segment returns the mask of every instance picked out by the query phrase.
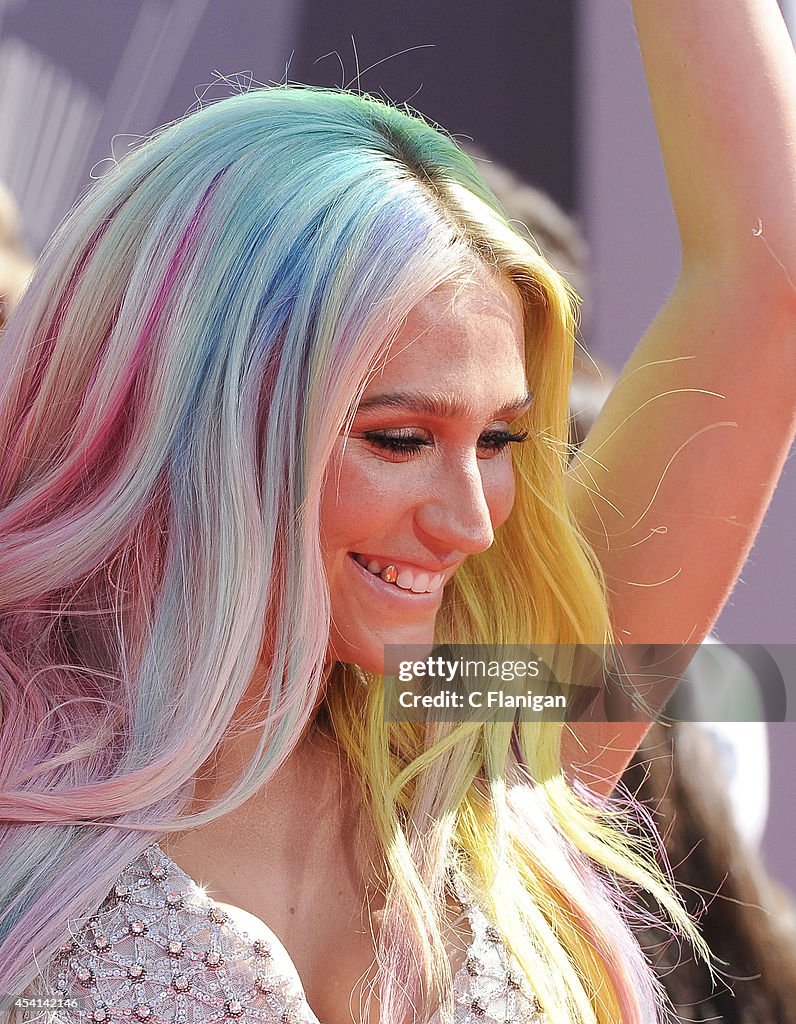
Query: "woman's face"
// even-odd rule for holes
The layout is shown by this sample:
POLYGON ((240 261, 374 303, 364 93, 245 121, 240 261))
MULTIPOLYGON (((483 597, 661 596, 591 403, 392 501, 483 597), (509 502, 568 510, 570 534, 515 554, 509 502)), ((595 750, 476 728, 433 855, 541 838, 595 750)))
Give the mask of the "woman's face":
POLYGON ((384 644, 431 644, 444 586, 467 557, 485 551, 512 508, 514 491, 512 424, 531 404, 525 372, 523 322, 519 295, 511 284, 499 282, 484 271, 466 282, 442 286, 417 305, 365 389, 348 434, 337 439, 321 502, 322 549, 331 597, 332 626, 329 655, 334 660, 356 663, 370 672, 384 672, 384 644))

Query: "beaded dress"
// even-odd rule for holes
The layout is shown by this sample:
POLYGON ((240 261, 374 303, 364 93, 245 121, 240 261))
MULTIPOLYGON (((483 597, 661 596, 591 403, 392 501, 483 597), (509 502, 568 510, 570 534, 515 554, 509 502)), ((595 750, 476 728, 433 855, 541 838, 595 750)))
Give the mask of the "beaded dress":
MULTIPOLYGON (((154 843, 126 868, 96 913, 66 943, 26 992, 64 997, 57 1010, 26 1010, 20 1021, 53 1024, 231 1024, 322 1024, 309 1006, 298 973, 283 946, 268 928, 261 936, 243 926, 218 905, 154 843)), ((455 1024, 546 1024, 539 1004, 495 928, 457 885, 456 896, 468 917, 473 938, 465 963, 454 977, 455 1024)), ((428 1024, 440 1024, 439 1009, 428 1024)))

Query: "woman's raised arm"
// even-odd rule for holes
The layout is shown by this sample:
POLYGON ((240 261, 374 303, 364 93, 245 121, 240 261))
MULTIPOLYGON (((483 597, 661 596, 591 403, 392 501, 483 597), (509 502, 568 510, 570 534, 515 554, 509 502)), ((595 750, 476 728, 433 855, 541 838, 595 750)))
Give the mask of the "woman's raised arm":
MULTIPOLYGON (((601 562, 609 589, 613 623, 619 643, 698 644, 711 628, 740 571, 768 505, 794 434, 796 379, 796 57, 776 0, 633 0, 636 24, 682 247, 682 267, 676 287, 635 350, 571 470, 568 486, 575 511, 601 562)), ((575 726, 576 743, 566 744, 566 758, 588 778, 599 777, 596 789, 610 790, 647 730, 645 724, 575 726)))

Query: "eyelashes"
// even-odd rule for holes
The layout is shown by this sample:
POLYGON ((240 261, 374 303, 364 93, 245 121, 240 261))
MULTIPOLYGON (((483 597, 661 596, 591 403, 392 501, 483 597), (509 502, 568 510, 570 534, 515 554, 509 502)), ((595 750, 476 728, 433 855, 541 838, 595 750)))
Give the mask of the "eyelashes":
MULTIPOLYGON (((423 448, 434 446, 434 442, 427 438, 414 434, 410 431, 364 431, 362 437, 375 446, 392 454, 411 457, 420 453, 423 448)), ((485 432, 479 439, 479 449, 493 455, 498 454, 508 448, 509 444, 525 442, 530 434, 527 430, 518 433, 502 430, 485 432)))

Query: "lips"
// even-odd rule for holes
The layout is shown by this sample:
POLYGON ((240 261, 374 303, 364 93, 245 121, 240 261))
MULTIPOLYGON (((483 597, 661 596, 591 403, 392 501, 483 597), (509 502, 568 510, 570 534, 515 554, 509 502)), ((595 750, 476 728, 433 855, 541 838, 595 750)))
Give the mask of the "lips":
POLYGON ((376 600, 385 608, 390 607, 392 611, 401 613, 427 611, 436 611, 439 607, 443 594, 443 586, 441 582, 435 590, 414 591, 400 587, 394 582, 388 582, 380 575, 369 571, 353 551, 348 553, 347 561, 356 577, 369 593, 369 600, 376 600))
POLYGON ((434 593, 444 584, 444 572, 429 570, 397 559, 393 560, 385 556, 372 556, 360 553, 352 552, 352 557, 371 574, 380 578, 389 585, 397 587, 402 590, 418 594, 423 593, 434 593))

